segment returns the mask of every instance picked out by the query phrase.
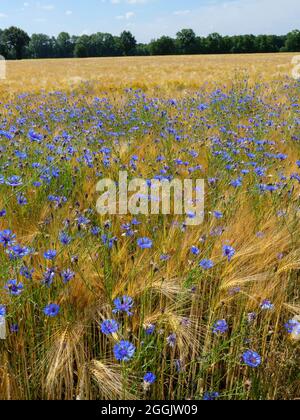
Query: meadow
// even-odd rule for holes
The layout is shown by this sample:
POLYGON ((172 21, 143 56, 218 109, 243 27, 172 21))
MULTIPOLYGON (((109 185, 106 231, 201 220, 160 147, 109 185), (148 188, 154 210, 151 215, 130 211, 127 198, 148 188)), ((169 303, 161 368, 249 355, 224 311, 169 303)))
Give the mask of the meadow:
POLYGON ((300 324, 299 284, 300 273, 299 204, 300 162, 300 82, 292 78, 291 54, 160 57, 102 59, 46 60, 7 62, 7 80, 0 81, 0 335, 0 399, 44 399, 83 400, 99 399, 224 400, 292 400, 300 398, 299 344, 300 324), (103 178, 118 180, 119 170, 127 170, 131 177, 166 179, 205 179, 205 221, 199 226, 187 226, 183 216, 100 216, 96 210, 96 183, 103 178))

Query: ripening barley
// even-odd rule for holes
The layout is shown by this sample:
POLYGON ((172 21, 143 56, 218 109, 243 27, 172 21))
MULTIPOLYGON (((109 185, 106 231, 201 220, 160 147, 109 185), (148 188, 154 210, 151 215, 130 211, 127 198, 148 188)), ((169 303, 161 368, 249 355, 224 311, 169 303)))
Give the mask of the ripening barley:
MULTIPOLYGON (((254 71, 233 75, 236 62, 230 58, 183 58, 180 78, 168 70, 182 58, 154 59, 152 71, 143 59, 124 59, 124 68, 92 60, 79 69, 83 81, 72 87, 66 80, 74 75, 68 61, 47 63, 49 75, 65 73, 60 80, 47 76, 38 61, 37 67, 48 83, 43 91, 38 82, 33 86, 28 75, 37 71, 30 63, 20 63, 20 73, 10 64, 14 78, 11 82, 12 96, 1 91, 0 154, 0 362, 0 398, 45 399, 86 399, 114 398, 211 400, 222 399, 293 399, 299 397, 299 274, 300 264, 299 208, 300 176, 299 133, 300 121, 299 82, 287 77, 264 74, 266 56, 241 57, 254 71), (151 189, 155 181, 173 181, 205 179, 205 212, 203 224, 195 225, 196 212, 189 207, 185 214, 175 214, 174 208, 181 198, 173 196, 169 214, 145 214, 143 205, 162 204, 161 196, 151 189), (98 181, 109 180, 112 191, 122 191, 119 172, 127 172, 128 180, 143 179, 148 188, 129 193, 130 205, 138 207, 137 215, 129 213, 100 215, 97 211, 98 181), (117 84, 120 71, 125 85, 117 84), (96 77, 106 74, 107 84, 96 77), (196 74, 184 82, 184 74, 196 74), (139 63, 138 71, 132 68, 132 63, 139 63)), ((290 59, 269 55, 268 60, 284 65, 290 59)), ((106 197, 116 208, 123 204, 110 193, 106 197)), ((197 186, 187 204, 196 205, 197 186)))

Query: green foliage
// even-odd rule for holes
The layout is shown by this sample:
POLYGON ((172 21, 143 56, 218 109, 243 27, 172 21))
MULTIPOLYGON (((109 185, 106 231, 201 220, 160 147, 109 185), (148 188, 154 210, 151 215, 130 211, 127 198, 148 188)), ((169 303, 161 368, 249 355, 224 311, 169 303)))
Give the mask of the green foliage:
POLYGON ((120 36, 114 36, 108 33, 98 32, 92 35, 72 36, 66 32, 61 32, 56 38, 43 34, 33 34, 30 39, 27 33, 16 27, 12 27, 4 31, 0 30, 0 54, 9 59, 32 58, 56 58, 134 56, 189 54, 217 54, 250 53, 293 52, 300 51, 300 30, 295 30, 286 35, 261 35, 255 36, 250 34, 235 36, 223 36, 217 33, 210 34, 206 37, 198 37, 192 29, 183 29, 177 33, 176 38, 165 36, 152 40, 148 44, 138 43, 130 31, 123 31, 120 36))
POLYGON ((13 55, 16 59, 21 59, 23 56, 25 46, 29 45, 30 39, 30 38, 28 34, 24 31, 23 30, 16 27, 11 27, 9 28, 4 30, 3 35, 3 39, 9 53, 9 54, 13 55))

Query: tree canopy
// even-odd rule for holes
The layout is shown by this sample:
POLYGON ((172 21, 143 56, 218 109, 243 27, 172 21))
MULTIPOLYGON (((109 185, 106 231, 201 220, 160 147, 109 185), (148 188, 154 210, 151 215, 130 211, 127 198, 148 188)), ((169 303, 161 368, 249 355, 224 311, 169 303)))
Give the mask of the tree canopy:
POLYGON ((51 37, 45 34, 34 34, 30 37, 25 31, 16 27, 0 30, 0 54, 9 59, 34 58, 60 58, 83 57, 102 57, 148 55, 205 54, 261 53, 282 52, 300 52, 300 30, 295 30, 285 35, 254 35, 250 34, 234 36, 223 36, 217 33, 210 34, 206 37, 197 36, 193 29, 185 28, 178 32, 175 38, 164 36, 152 40, 147 44, 137 43, 136 39, 130 31, 123 31, 118 37, 107 33, 98 32, 92 35, 72 36, 66 32, 62 32, 56 37, 51 37))

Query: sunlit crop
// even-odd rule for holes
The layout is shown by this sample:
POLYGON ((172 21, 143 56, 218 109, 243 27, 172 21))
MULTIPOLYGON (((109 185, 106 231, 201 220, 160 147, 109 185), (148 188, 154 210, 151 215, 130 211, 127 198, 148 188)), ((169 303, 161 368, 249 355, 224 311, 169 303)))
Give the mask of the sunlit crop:
POLYGON ((8 62, 7 80, 1 81, 0 166, 0 338, 0 399, 234 399, 295 399, 300 396, 299 357, 300 314, 299 297, 300 250, 299 226, 300 138, 300 83, 291 77, 291 54, 237 56, 62 60, 8 62), (199 226, 187 226, 181 216, 148 215, 101 216, 96 212, 97 182, 105 177, 116 181, 120 170, 127 170, 131 177, 170 179, 205 179, 205 221, 199 226))

